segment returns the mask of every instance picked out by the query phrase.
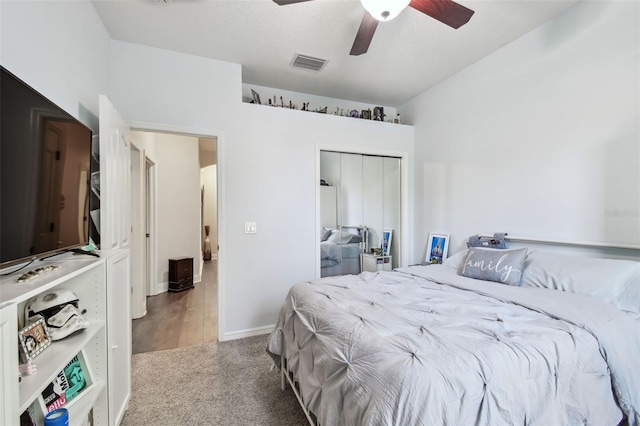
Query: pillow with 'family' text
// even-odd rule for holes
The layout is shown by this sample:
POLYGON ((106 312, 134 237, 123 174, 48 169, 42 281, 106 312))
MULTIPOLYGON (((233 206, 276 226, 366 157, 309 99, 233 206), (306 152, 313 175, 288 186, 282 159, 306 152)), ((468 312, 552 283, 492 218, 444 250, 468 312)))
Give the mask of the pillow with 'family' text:
POLYGON ((507 250, 473 247, 468 249, 467 255, 462 266, 461 274, 466 277, 489 281, 493 281, 510 285, 519 285, 528 251, 526 248, 507 250))

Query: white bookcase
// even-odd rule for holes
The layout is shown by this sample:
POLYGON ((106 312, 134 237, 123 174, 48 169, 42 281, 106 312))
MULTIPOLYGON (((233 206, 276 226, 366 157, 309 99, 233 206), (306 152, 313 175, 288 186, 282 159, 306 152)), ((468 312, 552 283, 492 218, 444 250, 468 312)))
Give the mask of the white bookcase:
POLYGON ((392 271, 392 256, 377 255, 370 253, 362 253, 361 256, 361 269, 364 273, 364 271, 374 272, 383 271, 392 271))
MULTIPOLYGON (((44 273, 29 281, 21 283, 16 282, 20 272, 0 278, 0 338, 2 342, 2 377, 0 393, 2 400, 2 424, 19 424, 19 416, 35 403, 33 411, 38 425, 43 424, 46 408, 42 395, 43 391, 76 355, 86 378, 86 385, 79 394, 65 405, 70 414, 70 425, 85 425, 91 412, 95 426, 115 424, 117 420, 110 418, 109 377, 114 374, 113 357, 108 346, 110 342, 108 328, 110 317, 107 304, 109 287, 110 266, 123 258, 128 272, 128 251, 124 250, 114 255, 107 256, 99 259, 87 256, 61 255, 51 259, 35 263, 22 272, 51 264, 59 265, 58 269, 44 273), (24 308, 30 298, 47 291, 62 288, 73 290, 79 300, 79 310, 86 310, 84 316, 90 323, 89 328, 53 343, 33 359, 38 371, 18 382, 18 330, 24 326, 24 308)), ((129 351, 119 356, 127 372, 130 357, 130 345, 125 340, 122 352, 129 351)), ((118 280, 124 279, 124 285, 128 287, 128 280, 119 273, 115 273, 118 280)), ((124 339, 130 339, 130 332, 124 329, 124 339)), ((113 326, 110 333, 118 334, 113 326)))

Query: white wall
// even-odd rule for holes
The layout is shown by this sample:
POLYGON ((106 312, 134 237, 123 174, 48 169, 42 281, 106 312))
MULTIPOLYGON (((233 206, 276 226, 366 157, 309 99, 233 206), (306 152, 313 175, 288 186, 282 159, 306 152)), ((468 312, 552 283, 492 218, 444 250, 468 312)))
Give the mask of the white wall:
POLYGON ((130 135, 133 141, 139 149, 144 150, 145 156, 147 158, 154 163, 158 163, 157 162, 155 151, 155 133, 149 132, 140 131, 132 130, 130 135))
POLYGON ((98 132, 98 94, 109 94, 109 36, 91 3, 87 1, 23 1, 1 0, 0 5, 0 63, 14 74, 89 127, 96 133, 98 132))
POLYGON ((416 151, 416 217, 422 219, 416 225, 415 255, 417 261, 424 257, 427 236, 430 231, 451 232, 451 252, 459 251, 470 234, 506 231, 513 235, 562 240, 640 244, 640 147, 639 32, 640 2, 581 2, 561 15, 415 98, 400 109, 404 118, 415 125, 416 151))
POLYGON ((292 284, 315 277, 316 249, 316 145, 328 145, 407 152, 413 154, 413 127, 266 107, 242 103, 241 67, 237 65, 120 42, 112 41, 111 98, 127 119, 138 122, 162 123, 196 129, 201 134, 218 136, 218 163, 220 179, 219 212, 222 226, 219 230, 219 256, 221 323, 220 339, 231 338, 275 323, 280 306, 292 284), (244 235, 244 221, 257 222, 257 235, 244 235))

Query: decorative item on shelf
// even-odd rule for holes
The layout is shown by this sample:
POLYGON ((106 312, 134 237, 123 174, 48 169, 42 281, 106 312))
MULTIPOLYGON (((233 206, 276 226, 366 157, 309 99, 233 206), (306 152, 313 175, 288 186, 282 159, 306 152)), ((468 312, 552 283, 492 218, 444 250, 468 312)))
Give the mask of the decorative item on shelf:
POLYGON ((60 340, 85 329, 89 326, 89 322, 85 319, 83 315, 86 311, 80 312, 78 309, 79 300, 73 291, 66 289, 57 289, 45 293, 41 293, 28 301, 25 307, 25 315, 29 321, 39 318, 44 320, 49 334, 52 341, 60 340))
POLYGON ((373 110, 373 118, 371 118, 375 121, 384 121, 384 116, 385 118, 384 112, 384 108, 381 106, 375 106, 373 110))
POLYGON ((319 109, 315 110, 315 112, 319 113, 326 114, 327 112, 328 107, 324 106, 326 107, 319 109))
POLYGON ((261 104, 261 102, 259 94, 253 89, 251 89, 252 96, 253 98, 252 102, 255 104, 261 104))
POLYGON ((401 124, 400 117, 400 113, 397 113, 396 116, 395 120, 394 118, 394 123, 397 124, 401 124))
POLYGON ((371 120, 371 109, 366 109, 368 110, 362 110, 362 113, 360 118, 368 120, 371 120))
POLYGON ((44 424, 46 426, 69 426, 69 416, 67 408, 60 408, 50 412, 45 415, 44 424))
POLYGON ((19 277, 17 281, 22 282, 28 281, 44 273, 52 271, 58 269, 59 265, 52 264, 54 265, 47 265, 49 266, 40 267, 30 271, 26 272, 19 277))
POLYGON ((78 396, 87 385, 86 376, 77 354, 54 378, 45 388, 41 393, 43 400, 48 412, 52 412, 63 407, 68 403, 78 396))
POLYGON ((507 249, 505 237, 508 233, 494 233, 493 237, 474 235, 470 237, 467 242, 467 248, 476 247, 481 247, 499 249, 507 249))
POLYGON ((40 317, 30 324, 21 329, 18 334, 23 361, 28 362, 40 354, 49 346, 50 346, 52 341, 45 323, 44 318, 40 317))
POLYGON ((208 261, 212 259, 211 245, 209 237, 210 231, 210 227, 211 226, 207 225, 204 227, 206 236, 205 236, 203 252, 203 260, 208 261))
POLYGON ((359 114, 357 110, 354 109, 350 111, 349 116, 353 118, 359 118, 359 114))
POLYGON ((435 233, 429 233, 428 243, 425 261, 426 263, 439 264, 443 262, 447 257, 448 248, 449 242, 449 234, 435 233))
POLYGON ((33 363, 32 359, 29 359, 25 364, 21 364, 19 368, 19 372, 21 375, 28 376, 33 375, 37 370, 37 365, 33 363))

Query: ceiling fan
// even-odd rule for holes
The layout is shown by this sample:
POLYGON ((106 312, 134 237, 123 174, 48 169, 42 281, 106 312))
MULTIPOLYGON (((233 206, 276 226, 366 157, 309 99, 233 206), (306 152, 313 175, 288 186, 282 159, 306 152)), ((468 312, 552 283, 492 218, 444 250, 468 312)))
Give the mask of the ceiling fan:
MULTIPOLYGON (((364 15, 349 55, 360 55, 366 53, 370 44, 379 21, 388 21, 394 18, 404 9, 409 6, 455 29, 467 23, 475 12, 451 0, 360 0, 366 11, 364 15)), ((304 2, 311 0, 272 0, 280 6, 304 2)))

